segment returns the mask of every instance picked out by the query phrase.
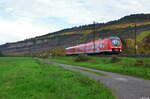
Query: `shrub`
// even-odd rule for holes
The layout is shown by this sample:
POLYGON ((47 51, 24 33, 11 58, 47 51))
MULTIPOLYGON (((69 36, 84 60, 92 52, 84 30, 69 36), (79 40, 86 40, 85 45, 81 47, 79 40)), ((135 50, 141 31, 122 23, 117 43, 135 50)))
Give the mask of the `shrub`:
POLYGON ((33 57, 46 58, 48 58, 50 56, 54 57, 57 56, 65 56, 65 49, 59 48, 52 48, 54 49, 44 51, 37 53, 33 54, 33 57))
POLYGON ((115 56, 113 56, 110 60, 111 63, 116 63, 121 61, 121 59, 115 56))
POLYGON ((4 56, 2 52, 0 50, 0 57, 3 57, 4 56))
POLYGON ((81 62, 91 60, 89 59, 91 58, 86 55, 82 55, 84 54, 80 55, 77 57, 75 59, 76 62, 81 62))
POLYGON ((44 59, 49 57, 50 56, 46 53, 42 53, 41 55, 40 53, 40 58, 43 58, 44 59))
POLYGON ((136 60, 134 64, 134 66, 146 66, 146 67, 150 66, 150 64, 145 62, 144 60, 136 60))
POLYGON ((51 49, 49 54, 51 54, 49 55, 53 57, 58 56, 65 56, 65 49, 61 48, 53 48, 55 49, 51 49))
POLYGON ((9 52, 11 53, 5 53, 5 56, 10 57, 24 57, 25 54, 21 53, 13 52, 9 52))

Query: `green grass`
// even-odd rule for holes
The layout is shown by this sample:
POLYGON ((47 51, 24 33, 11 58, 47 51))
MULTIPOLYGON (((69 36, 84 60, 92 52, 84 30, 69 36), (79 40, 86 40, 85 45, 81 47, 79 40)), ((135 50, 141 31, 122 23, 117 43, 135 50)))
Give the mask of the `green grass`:
POLYGON ((137 36, 137 40, 141 41, 142 40, 147 36, 150 35, 150 31, 145 31, 141 33, 137 36))
POLYGON ((8 58, 0 58, 0 99, 114 99, 114 98, 109 90, 102 84, 85 76, 78 73, 73 72, 50 64, 44 64, 37 60, 30 58, 12 58, 6 57, 8 58))
POLYGON ((110 62, 111 58, 109 57, 91 57, 91 60, 90 60, 86 62, 75 62, 75 57, 61 57, 57 58, 51 58, 48 60, 55 62, 63 63, 65 64, 69 64, 73 65, 86 67, 95 69, 102 70, 110 72, 113 72, 121 74, 133 76, 142 78, 146 79, 150 79, 150 58, 127 58, 123 57, 125 58, 119 58, 121 59, 120 61, 116 63, 112 63, 110 62), (137 60, 143 60, 145 65, 147 66, 141 65, 137 65, 137 66, 135 65, 136 61, 137 60))

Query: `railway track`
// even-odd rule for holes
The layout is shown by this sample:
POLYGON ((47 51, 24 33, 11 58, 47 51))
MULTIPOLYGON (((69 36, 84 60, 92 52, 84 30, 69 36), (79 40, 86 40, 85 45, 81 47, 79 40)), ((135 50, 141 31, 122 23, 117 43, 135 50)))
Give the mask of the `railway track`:
POLYGON ((106 57, 136 57, 134 58, 138 57, 136 58, 141 57, 150 57, 150 54, 124 54, 112 55, 107 55, 101 54, 103 55, 100 54, 95 56, 106 57))

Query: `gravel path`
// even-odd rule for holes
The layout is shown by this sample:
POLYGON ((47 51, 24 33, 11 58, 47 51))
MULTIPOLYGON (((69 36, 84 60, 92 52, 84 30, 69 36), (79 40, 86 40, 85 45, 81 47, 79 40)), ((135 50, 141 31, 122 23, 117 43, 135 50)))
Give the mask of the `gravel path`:
POLYGON ((57 66, 60 66, 66 69, 72 70, 78 72, 79 72, 88 76, 94 79, 98 80, 104 84, 109 88, 111 89, 113 93, 117 98, 118 99, 150 99, 150 80, 146 80, 138 78, 122 75, 114 73, 109 72, 105 72, 100 70, 91 69, 83 67, 77 66, 68 65, 64 64, 49 62, 47 63, 52 64, 53 64, 57 66), (107 76, 99 75, 93 72, 98 72, 106 75, 107 76))

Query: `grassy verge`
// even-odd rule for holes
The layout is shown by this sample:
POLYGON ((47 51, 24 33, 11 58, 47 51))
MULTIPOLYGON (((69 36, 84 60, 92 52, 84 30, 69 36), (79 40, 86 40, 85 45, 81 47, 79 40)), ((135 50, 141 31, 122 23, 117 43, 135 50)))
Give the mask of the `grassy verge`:
POLYGON ((47 64, 44 64, 38 61, 31 58, 0 58, 0 99, 114 99, 114 98, 109 90, 104 86, 98 82, 78 73, 73 72, 59 67, 47 64))
POLYGON ((111 58, 109 57, 91 57, 90 56, 91 60, 84 62, 75 62, 75 57, 60 57, 56 58, 51 58, 48 60, 55 62, 59 62, 61 63, 74 65, 86 67, 96 69, 112 72, 120 73, 121 74, 134 76, 139 77, 146 79, 150 79, 150 58, 120 58, 120 61, 118 62, 113 63, 111 62, 111 58), (136 63, 137 61, 138 60, 143 62, 145 63, 141 64, 136 63), (147 64, 146 66, 144 65, 147 64))

